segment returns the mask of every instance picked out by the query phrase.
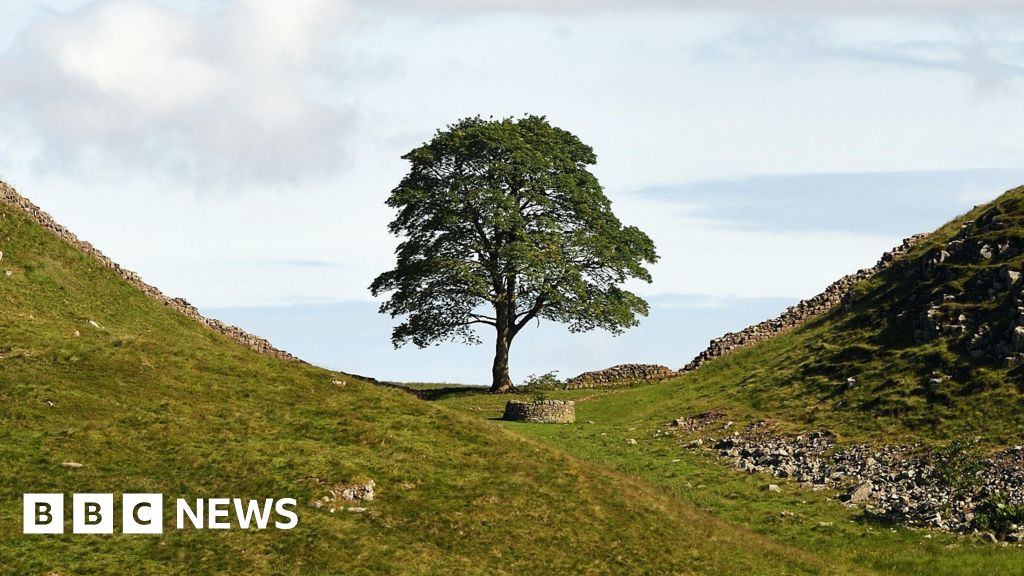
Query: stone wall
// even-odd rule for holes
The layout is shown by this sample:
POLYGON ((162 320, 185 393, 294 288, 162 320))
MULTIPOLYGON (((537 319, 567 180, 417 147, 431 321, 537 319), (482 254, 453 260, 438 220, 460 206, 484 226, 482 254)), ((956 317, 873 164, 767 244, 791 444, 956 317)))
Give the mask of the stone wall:
POLYGON ((510 401, 506 404, 503 419, 511 421, 521 421, 537 423, 575 423, 575 403, 571 401, 549 400, 542 400, 533 402, 510 401))
POLYGON ((928 234, 919 234, 904 240, 901 245, 884 254, 876 265, 844 277, 832 284, 822 293, 789 308, 777 318, 765 321, 736 333, 729 333, 711 341, 709 346, 679 372, 694 371, 708 361, 783 333, 827 312, 843 302, 855 284, 872 277, 889 267, 918 243, 925 238, 928 234))
POLYGON ((583 373, 566 381, 565 389, 593 388, 638 382, 649 382, 667 379, 677 375, 675 371, 665 366, 645 364, 623 364, 602 370, 583 373))
POLYGON ((11 187, 0 180, 0 201, 12 206, 22 211, 31 219, 41 226, 52 232, 101 264, 119 275, 127 282, 149 297, 182 314, 258 352, 282 359, 299 361, 294 356, 273 346, 265 339, 252 335, 237 327, 226 324, 218 320, 204 317, 196 308, 182 298, 171 298, 163 294, 156 288, 146 283, 134 272, 123 268, 111 260, 88 242, 78 239, 76 235, 58 223, 48 214, 19 194, 11 187))

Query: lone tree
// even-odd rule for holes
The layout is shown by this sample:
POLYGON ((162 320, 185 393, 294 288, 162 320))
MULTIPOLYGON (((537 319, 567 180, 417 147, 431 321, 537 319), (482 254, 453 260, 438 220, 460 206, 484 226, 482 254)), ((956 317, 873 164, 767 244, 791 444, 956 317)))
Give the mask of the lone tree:
POLYGON ((512 388, 508 367, 510 344, 530 321, 544 319, 568 324, 572 333, 601 328, 616 334, 638 324, 637 315, 647 315, 647 302, 619 286, 629 278, 652 281, 645 264, 658 260, 652 240, 638 228, 621 225, 595 176, 586 168, 596 162, 594 151, 569 132, 550 125, 544 117, 527 116, 502 120, 464 119, 437 132, 433 139, 402 157, 412 164, 409 172, 392 192, 386 204, 399 212, 388 230, 404 239, 396 250, 397 266, 377 277, 369 288, 375 296, 392 293, 379 312, 405 318, 393 331, 392 341, 396 348, 410 341, 421 348, 444 341, 480 342, 475 326, 492 326, 496 333, 491 392, 506 392, 512 388))

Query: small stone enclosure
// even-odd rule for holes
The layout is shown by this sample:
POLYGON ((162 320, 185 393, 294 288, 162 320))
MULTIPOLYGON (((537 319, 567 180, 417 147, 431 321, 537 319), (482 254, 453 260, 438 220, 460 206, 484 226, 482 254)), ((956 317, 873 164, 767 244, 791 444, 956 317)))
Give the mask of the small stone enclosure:
POLYGON ((571 401, 551 400, 541 400, 533 402, 515 401, 510 401, 506 404, 503 419, 511 421, 521 421, 537 423, 555 423, 562 424, 575 422, 575 403, 571 401))

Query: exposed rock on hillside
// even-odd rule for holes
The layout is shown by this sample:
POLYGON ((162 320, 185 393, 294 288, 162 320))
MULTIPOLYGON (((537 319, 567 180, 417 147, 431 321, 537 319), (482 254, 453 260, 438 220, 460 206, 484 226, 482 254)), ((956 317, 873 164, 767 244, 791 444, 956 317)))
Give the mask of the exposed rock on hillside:
MULTIPOLYGON (((758 422, 722 437, 699 437, 700 443, 686 440, 692 432, 710 428, 688 426, 693 422, 706 422, 704 415, 674 421, 669 431, 683 435, 684 446, 691 448, 708 445, 732 467, 752 474, 761 473, 792 480, 808 490, 837 490, 837 499, 849 505, 863 504, 869 514, 907 525, 956 532, 996 529, 1001 537, 1014 541, 1024 539, 1024 526, 1014 529, 1012 524, 993 529, 987 514, 994 501, 1005 507, 1024 506, 1024 448, 1019 446, 1004 450, 992 456, 971 461, 967 455, 956 471, 958 484, 953 486, 945 477, 943 469, 950 457, 916 444, 879 446, 865 444, 837 446, 834 438, 827 432, 814 431, 794 436, 773 435, 770 422, 758 422)), ((731 427, 731 423, 713 430, 723 434, 731 427)))
POLYGON ((101 264, 117 273, 127 282, 148 296, 230 338, 258 352, 282 359, 297 360, 294 356, 271 345, 266 339, 250 334, 239 328, 214 319, 204 317, 193 305, 181 298, 171 298, 165 295, 158 289, 144 282, 137 273, 125 269, 110 259, 88 242, 81 240, 73 233, 58 223, 48 214, 19 194, 10 186, 0 180, 0 201, 21 210, 36 223, 55 234, 101 264))
POLYGON ((1013 212, 1004 204, 996 204, 976 219, 963 223, 959 231, 946 243, 906 266, 905 279, 915 284, 915 290, 897 302, 899 316, 913 318, 913 339, 918 345, 944 338, 957 351, 977 360, 985 360, 1011 368, 1021 365, 1024 360, 1024 285, 1021 281, 1020 257, 1024 250, 1024 241, 1021 237, 1021 213, 1013 212))

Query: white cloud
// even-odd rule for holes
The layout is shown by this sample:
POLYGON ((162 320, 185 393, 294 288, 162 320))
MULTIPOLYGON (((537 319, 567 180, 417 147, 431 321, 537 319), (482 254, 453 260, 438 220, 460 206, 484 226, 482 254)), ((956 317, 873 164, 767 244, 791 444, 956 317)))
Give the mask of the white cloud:
POLYGON ((477 12, 492 11, 592 11, 596 9, 624 9, 633 10, 646 8, 672 10, 679 9, 766 11, 793 10, 816 13, 827 12, 859 13, 874 12, 894 12, 938 10, 1005 11, 1019 12, 1024 8, 1018 0, 862 0, 858 1, 840 0, 722 0, 711 2, 704 0, 360 0, 366 6, 429 10, 438 8, 477 12))
POLYGON ((177 11, 140 0, 104 0, 72 12, 41 18, 23 31, 19 48, 0 59, 0 96, 18 104, 43 137, 47 161, 81 162, 92 155, 114 169, 126 167, 149 169, 179 179, 226 181, 251 178, 292 179, 303 173, 328 169, 343 162, 343 141, 353 119, 350 111, 318 101, 311 85, 328 70, 321 62, 332 56, 328 45, 356 20, 349 3, 324 0, 277 2, 239 0, 214 13, 177 11))
MULTIPOLYGON (((117 2, 99 6, 79 21, 60 21, 43 30, 38 42, 40 55, 53 65, 56 72, 71 84, 80 86, 83 90, 105 97, 118 109, 135 111, 144 119, 153 119, 194 105, 219 90, 217 68, 187 52, 197 42, 198 30, 188 18, 142 3, 123 3, 117 2)), ((62 114, 60 121, 75 123, 75 114, 62 114)))

